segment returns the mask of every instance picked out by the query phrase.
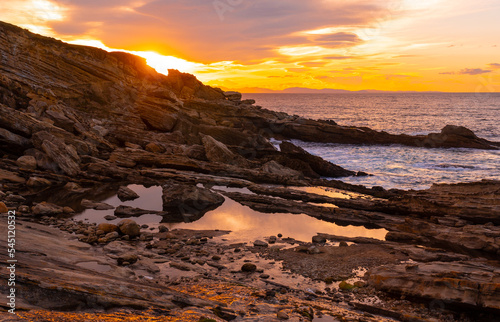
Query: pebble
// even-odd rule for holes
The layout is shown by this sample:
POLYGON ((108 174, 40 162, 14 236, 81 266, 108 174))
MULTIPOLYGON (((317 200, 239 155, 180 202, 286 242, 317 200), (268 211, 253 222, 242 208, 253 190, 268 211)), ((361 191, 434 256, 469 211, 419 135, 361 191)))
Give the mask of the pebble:
POLYGON ((255 272, 257 269, 256 265, 251 263, 246 263, 241 267, 241 271, 246 272, 255 272))
POLYGON ((255 240, 257 241, 253 241, 255 242, 253 243, 255 247, 268 247, 268 243, 265 242, 260 240, 255 240))
POLYGON ((285 312, 283 311, 279 311, 277 314, 277 318, 281 320, 287 320, 289 319, 289 315, 285 312))

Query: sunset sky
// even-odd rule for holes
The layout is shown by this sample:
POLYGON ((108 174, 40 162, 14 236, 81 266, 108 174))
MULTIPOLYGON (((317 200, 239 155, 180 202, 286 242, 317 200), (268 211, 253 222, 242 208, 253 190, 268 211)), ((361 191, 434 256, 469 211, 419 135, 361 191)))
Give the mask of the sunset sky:
POLYGON ((110 50, 126 50, 147 58, 150 65, 164 74, 169 67, 192 73, 207 84, 248 92, 260 88, 279 90, 291 87, 326 88, 357 90, 361 89, 472 92, 500 92, 500 0, 397 0, 393 1, 359 0, 105 0, 1 0, 0 5, 0 20, 18 25, 38 33, 74 43, 91 45, 110 50))

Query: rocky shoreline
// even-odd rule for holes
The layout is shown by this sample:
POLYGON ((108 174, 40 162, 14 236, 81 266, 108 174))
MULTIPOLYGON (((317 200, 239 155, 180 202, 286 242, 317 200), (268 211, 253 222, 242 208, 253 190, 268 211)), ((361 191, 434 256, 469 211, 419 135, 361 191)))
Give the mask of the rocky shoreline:
MULTIPOLYGON (((488 181, 450 185, 436 185, 425 191, 389 190, 350 185, 331 178, 369 174, 340 167, 310 154, 289 140, 354 144, 398 144, 428 148, 457 147, 498 150, 500 143, 483 140, 466 128, 448 125, 439 133, 422 136, 394 135, 362 128, 340 126, 331 121, 316 121, 262 109, 252 100, 241 100, 241 94, 205 86, 193 76, 173 70, 166 76, 157 73, 142 59, 125 53, 108 53, 95 48, 70 45, 0 22, 0 147, 3 153, 0 163, 0 242, 7 245, 7 211, 16 211, 17 318, 6 312, 9 308, 1 303, 6 320, 47 321, 129 320, 134 321, 390 321, 493 321, 500 311, 500 181, 488 181), (194 222, 230 200, 262 214, 300 214, 339 225, 386 229, 385 239, 336 236, 320 232, 309 240, 296 240, 277 232, 246 243, 232 243, 228 231, 175 229, 139 226, 135 217, 153 212, 131 206, 113 206, 102 202, 115 194, 122 202, 139 196, 127 187, 131 184, 162 187, 162 209, 154 212, 165 223, 194 222), (86 209, 109 211, 100 224, 75 221, 72 216, 86 209), (270 140, 280 140, 279 150, 270 140)), ((2 281, 0 290, 6 297, 10 289, 2 281)), ((0 279, 8 280, 8 271, 1 270, 0 279)), ((6 263, 8 254, 2 251, 1 260, 6 263)))

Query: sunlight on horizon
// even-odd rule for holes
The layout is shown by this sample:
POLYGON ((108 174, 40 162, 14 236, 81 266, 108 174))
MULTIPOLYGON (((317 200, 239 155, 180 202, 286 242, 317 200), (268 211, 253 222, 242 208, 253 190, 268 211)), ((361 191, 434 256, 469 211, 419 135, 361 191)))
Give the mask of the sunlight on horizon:
POLYGON ((109 52, 116 51, 130 53, 145 58, 148 65, 153 68, 158 72, 168 76, 168 69, 176 69, 182 72, 193 73, 206 67, 204 64, 189 62, 189 61, 172 56, 167 56, 151 51, 132 51, 112 48, 108 47, 98 40, 74 40, 67 43, 78 45, 89 46, 99 48, 109 52))
POLYGON ((55 3, 48 0, 31 0, 27 1, 23 0, 5 1, 6 0, 0 2, 0 12, 3 20, 8 21, 12 21, 19 26, 27 29, 32 32, 49 36, 54 36, 56 35, 51 28, 47 26, 47 22, 62 21, 65 19, 65 8, 60 6, 55 3), (18 14, 22 11, 22 15, 18 14))
POLYGON ((146 0, 133 0, 121 3, 50 0, 5 0, 0 2, 0 20, 14 24, 39 34, 56 38, 70 43, 97 47, 107 51, 121 51, 141 56, 147 60, 147 64, 162 74, 168 74, 168 68, 194 74, 199 80, 209 85, 243 91, 264 89, 279 90, 296 87, 343 89, 347 90, 428 91, 473 92, 479 88, 485 91, 500 91, 499 45, 492 26, 500 10, 500 5, 493 0, 481 0, 479 6, 464 0, 416 0, 366 1, 371 6, 357 6, 354 1, 329 0, 314 6, 308 2, 302 23, 294 23, 278 9, 295 8, 292 2, 269 7, 269 15, 261 18, 270 22, 262 25, 252 12, 252 7, 242 7, 226 13, 224 18, 235 19, 230 30, 223 21, 213 21, 217 16, 210 5, 200 3, 191 7, 179 2, 172 6, 146 0), (333 17, 325 17, 323 11, 314 8, 333 12, 333 17), (249 15, 237 16, 247 10, 249 15), (87 14, 102 9, 95 15, 87 14))

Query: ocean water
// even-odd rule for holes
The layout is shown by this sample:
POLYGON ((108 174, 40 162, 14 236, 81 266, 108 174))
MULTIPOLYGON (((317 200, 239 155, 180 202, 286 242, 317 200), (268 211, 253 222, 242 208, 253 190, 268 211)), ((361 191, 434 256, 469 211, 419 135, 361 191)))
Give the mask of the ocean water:
MULTIPOLYGON (((493 141, 500 141, 500 93, 348 93, 344 94, 245 94, 244 98, 254 98, 261 107, 314 119, 330 119, 341 125, 364 126, 377 130, 397 134, 426 134, 439 131, 448 124, 464 126, 472 130, 480 137, 493 141)), ((369 177, 343 178, 342 181, 369 186, 381 186, 385 188, 412 189, 427 189, 434 183, 452 183, 478 181, 484 179, 500 179, 500 151, 490 151, 471 149, 434 149, 398 146, 399 145, 382 146, 327 144, 311 143, 294 141, 309 152, 351 170, 364 171, 374 175, 369 177)))

